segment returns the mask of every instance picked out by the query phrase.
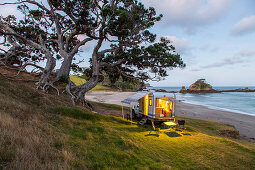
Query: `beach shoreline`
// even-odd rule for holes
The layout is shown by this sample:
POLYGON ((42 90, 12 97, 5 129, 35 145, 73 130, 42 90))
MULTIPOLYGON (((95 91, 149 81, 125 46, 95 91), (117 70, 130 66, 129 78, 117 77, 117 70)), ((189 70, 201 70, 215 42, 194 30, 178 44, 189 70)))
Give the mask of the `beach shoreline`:
MULTIPOLYGON (((214 121, 223 123, 228 124, 234 126, 239 131, 241 138, 249 140, 255 142, 255 116, 248 115, 239 113, 221 110, 209 108, 205 106, 197 105, 188 103, 180 102, 176 102, 175 114, 177 115, 184 116, 191 118, 201 119, 214 121)), ((106 103, 113 104, 122 105, 121 101, 136 93, 137 92, 111 92, 97 91, 93 91, 95 92, 91 92, 86 95, 86 99, 93 101, 106 103)))

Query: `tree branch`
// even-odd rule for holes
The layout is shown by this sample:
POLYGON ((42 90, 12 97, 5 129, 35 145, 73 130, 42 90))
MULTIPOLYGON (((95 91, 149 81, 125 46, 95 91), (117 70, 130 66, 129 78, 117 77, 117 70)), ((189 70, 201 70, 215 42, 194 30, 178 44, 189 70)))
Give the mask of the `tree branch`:
POLYGON ((110 64, 105 62, 101 62, 100 65, 100 67, 115 67, 121 65, 124 61, 125 63, 126 59, 121 59, 119 60, 115 63, 110 64))
POLYGON ((88 42, 94 40, 91 38, 88 38, 84 39, 85 40, 79 42, 72 51, 71 54, 71 56, 74 56, 78 51, 78 50, 80 47, 88 42))

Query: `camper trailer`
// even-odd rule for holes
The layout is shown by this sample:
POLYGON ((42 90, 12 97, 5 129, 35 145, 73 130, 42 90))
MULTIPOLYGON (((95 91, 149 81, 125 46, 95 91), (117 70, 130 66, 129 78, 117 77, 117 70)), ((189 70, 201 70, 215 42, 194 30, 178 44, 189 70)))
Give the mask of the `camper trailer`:
POLYGON ((150 120, 163 122, 168 121, 174 121, 175 119, 175 115, 174 111, 176 98, 174 94, 166 93, 154 92, 150 92, 142 91, 144 92, 139 92, 132 96, 122 101, 124 103, 130 104, 132 103, 136 103, 132 108, 132 117, 138 117, 150 119, 150 120))

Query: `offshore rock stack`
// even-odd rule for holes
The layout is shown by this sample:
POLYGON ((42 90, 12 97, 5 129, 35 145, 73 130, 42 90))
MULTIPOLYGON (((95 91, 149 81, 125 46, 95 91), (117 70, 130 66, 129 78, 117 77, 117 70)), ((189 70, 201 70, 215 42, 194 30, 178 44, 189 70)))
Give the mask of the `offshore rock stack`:
POLYGON ((187 89, 183 86, 180 90, 179 92, 182 93, 219 93, 219 91, 218 91, 214 89, 213 89, 211 85, 205 82, 205 79, 200 79, 198 80, 194 83, 190 85, 188 89, 187 89))
POLYGON ((184 86, 183 85, 179 92, 180 93, 184 93, 182 94, 189 93, 213 93, 230 92, 255 92, 255 90, 252 90, 247 87, 243 89, 239 88, 240 89, 226 90, 217 90, 213 89, 211 85, 205 82, 205 79, 200 79, 198 80, 194 83, 190 85, 188 89, 184 88, 186 87, 184 86))

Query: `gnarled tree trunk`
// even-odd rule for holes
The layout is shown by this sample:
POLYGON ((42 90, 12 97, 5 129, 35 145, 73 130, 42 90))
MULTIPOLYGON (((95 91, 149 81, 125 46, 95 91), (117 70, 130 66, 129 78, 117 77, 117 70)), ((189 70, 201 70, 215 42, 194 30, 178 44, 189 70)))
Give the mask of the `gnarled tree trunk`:
POLYGON ((79 102, 80 102, 84 105, 92 109, 92 106, 86 101, 85 96, 86 92, 87 92, 92 89, 97 85, 99 76, 92 76, 87 82, 79 86, 75 86, 71 81, 67 87, 67 92, 72 96, 72 100, 74 105, 79 102))
POLYGON ((100 64, 97 60, 96 56, 93 57, 92 58, 93 72, 91 78, 85 83, 81 85, 78 86, 74 85, 69 79, 69 83, 67 87, 66 88, 67 92, 72 96, 73 105, 74 104, 80 101, 82 104, 92 109, 93 109, 92 105, 88 103, 85 99, 85 93, 92 89, 96 86, 99 80, 100 72, 100 64))
POLYGON ((60 80, 62 78, 66 78, 68 79, 70 73, 72 61, 73 60, 73 56, 66 56, 65 58, 64 56, 64 61, 63 61, 59 70, 57 74, 57 78, 55 79, 60 80))
POLYGON ((52 82, 50 77, 56 65, 56 60, 51 54, 47 54, 47 60, 46 64, 45 69, 44 69, 39 81, 37 84, 37 88, 41 88, 42 90, 46 92, 49 87, 55 88, 59 95, 59 90, 55 87, 53 86, 53 82, 52 82))

